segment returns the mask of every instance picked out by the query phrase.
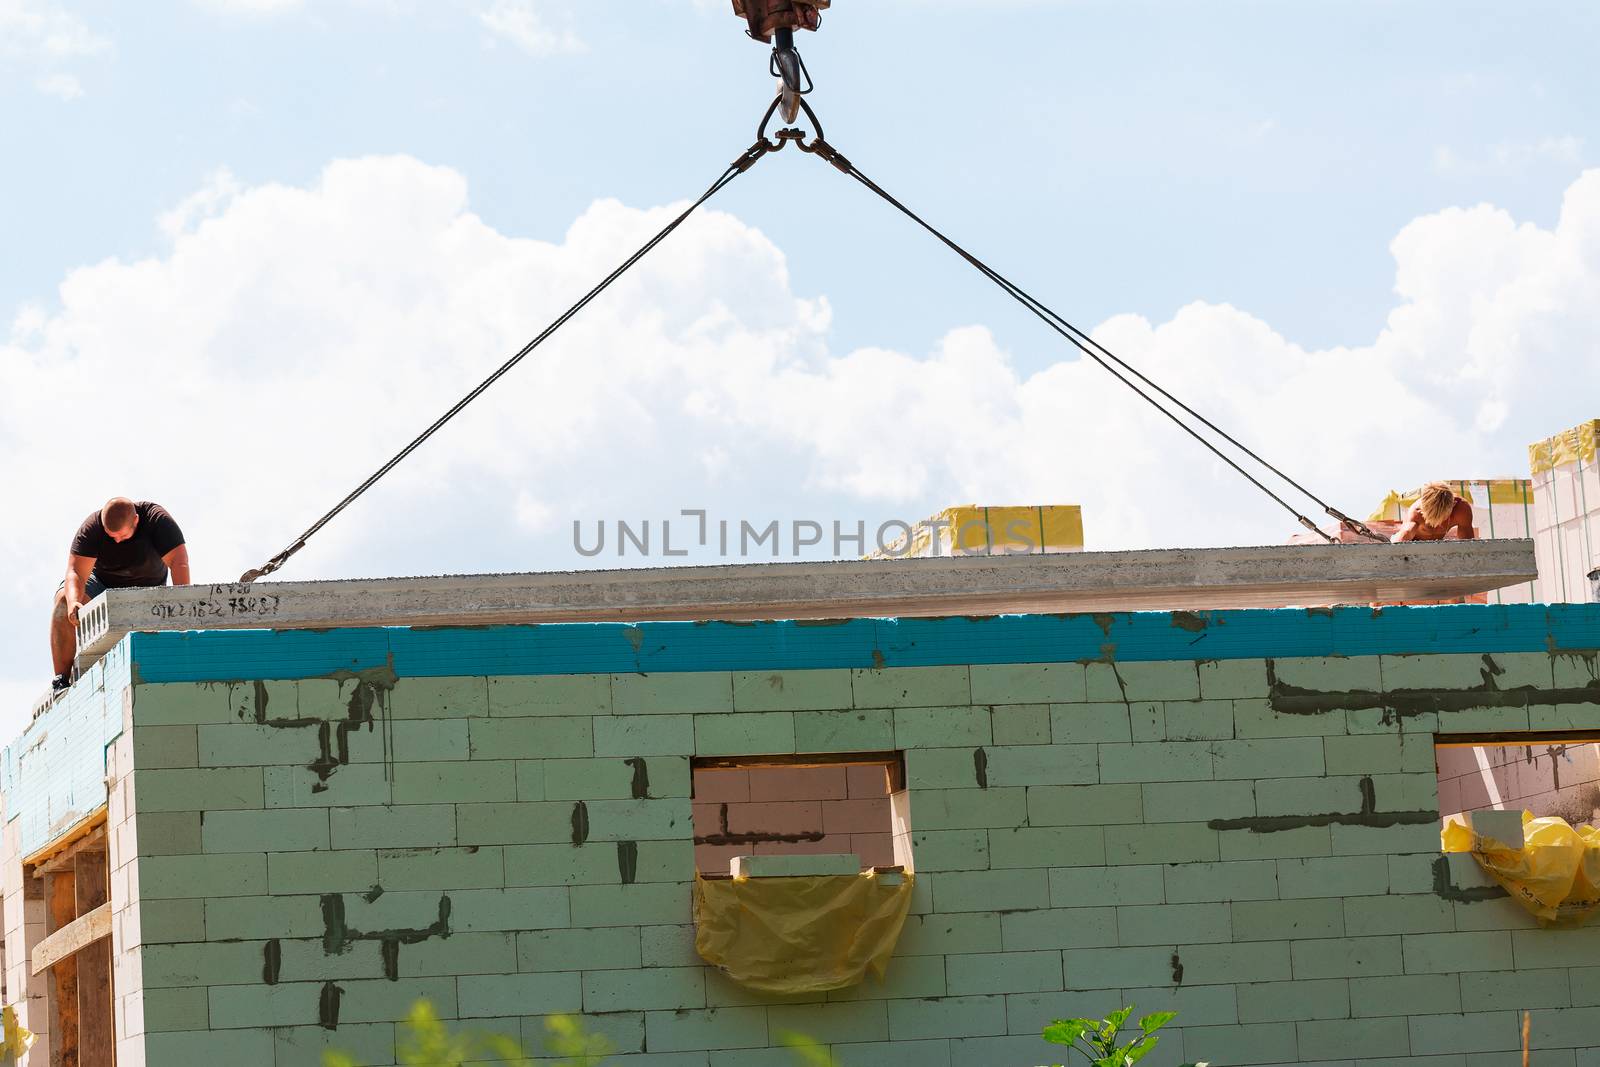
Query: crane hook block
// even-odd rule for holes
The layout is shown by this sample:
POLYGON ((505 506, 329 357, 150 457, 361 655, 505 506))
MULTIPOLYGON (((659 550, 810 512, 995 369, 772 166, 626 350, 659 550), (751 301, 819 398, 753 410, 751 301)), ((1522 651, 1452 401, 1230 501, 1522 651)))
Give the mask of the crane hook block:
POLYGON ((747 20, 750 37, 769 44, 775 31, 796 29, 815 30, 820 27, 821 11, 830 7, 832 0, 733 0, 734 14, 747 20))

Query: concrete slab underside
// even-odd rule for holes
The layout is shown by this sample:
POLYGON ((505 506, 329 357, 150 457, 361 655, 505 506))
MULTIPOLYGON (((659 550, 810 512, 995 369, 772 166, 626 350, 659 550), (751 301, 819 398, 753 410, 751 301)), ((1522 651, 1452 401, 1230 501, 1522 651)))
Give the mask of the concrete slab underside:
POLYGON ((1353 604, 1460 597, 1530 581, 1535 575, 1533 545, 1524 539, 1404 545, 1338 545, 1078 553, 1067 555, 749 564, 573 572, 219 585, 110 591, 88 608, 80 633, 80 650, 92 660, 130 631, 477 625, 588 621, 667 621, 812 619, 1151 610, 1188 610, 1353 604))

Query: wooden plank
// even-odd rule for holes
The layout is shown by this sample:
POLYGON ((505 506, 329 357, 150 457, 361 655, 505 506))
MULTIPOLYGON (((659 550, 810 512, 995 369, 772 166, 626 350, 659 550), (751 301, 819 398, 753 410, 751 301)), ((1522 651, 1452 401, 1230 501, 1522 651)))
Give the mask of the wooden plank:
MULTIPOLYGON (((79 1037, 79 1057, 82 1064, 112 1066, 115 1061, 111 951, 111 939, 102 937, 87 944, 77 952, 79 1037)), ((85 919, 105 911, 107 933, 110 928, 108 857, 106 852, 85 850, 77 853, 75 883, 78 913, 85 919)))
POLYGON ((34 868, 35 873, 44 873, 44 868, 51 867, 57 858, 68 853, 81 842, 98 839, 100 848, 105 849, 105 830, 107 819, 107 807, 103 805, 79 821, 48 845, 23 859, 24 867, 34 868))
MULTIPOLYGON (((51 1067, 81 1067, 78 1052, 78 986, 76 957, 70 952, 58 954, 48 973, 48 984, 51 1026, 51 1067)), ((46 876, 47 926, 53 933, 34 950, 34 958, 59 935, 71 932, 81 936, 82 930, 74 932, 76 911, 75 872, 65 871, 46 876)), ((106 917, 106 929, 109 934, 109 913, 106 917)), ((82 945, 74 944, 73 950, 82 945)))
POLYGON ((31 972, 38 974, 65 961, 87 945, 110 936, 112 911, 109 901, 80 918, 71 921, 51 934, 33 948, 30 958, 31 972))

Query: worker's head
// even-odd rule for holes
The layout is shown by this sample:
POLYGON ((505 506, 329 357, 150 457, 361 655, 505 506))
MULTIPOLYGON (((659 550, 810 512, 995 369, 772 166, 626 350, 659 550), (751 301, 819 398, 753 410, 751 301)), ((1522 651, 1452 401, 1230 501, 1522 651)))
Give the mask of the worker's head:
POLYGON ((1457 499, 1456 494, 1448 484, 1441 482, 1428 483, 1422 490, 1418 499, 1418 505, 1425 522, 1432 526, 1440 525, 1447 520, 1455 507, 1457 499))
POLYGON ((117 497, 108 501, 101 510, 101 519, 104 530, 114 541, 120 543, 132 537, 138 527, 138 514, 134 501, 123 497, 117 497))

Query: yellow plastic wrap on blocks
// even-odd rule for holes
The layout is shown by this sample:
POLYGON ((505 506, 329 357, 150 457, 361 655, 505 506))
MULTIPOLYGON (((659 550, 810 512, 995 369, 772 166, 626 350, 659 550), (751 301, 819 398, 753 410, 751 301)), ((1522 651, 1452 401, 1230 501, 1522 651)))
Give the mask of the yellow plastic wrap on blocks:
POLYGON ((1576 427, 1529 446, 1530 472, 1536 477, 1557 467, 1569 464, 1593 464, 1596 458, 1597 444, 1600 440, 1600 420, 1592 420, 1576 427))
MULTIPOLYGON (((1445 481, 1468 503, 1482 505, 1470 487, 1480 487, 1490 506, 1506 506, 1527 507, 1533 504, 1532 482, 1525 479, 1493 479, 1489 480, 1449 480, 1445 481)), ((1422 489, 1418 487, 1407 491, 1390 491, 1368 518, 1368 522, 1391 521, 1403 521, 1410 508, 1420 498, 1422 489)))
POLYGON ((14 1008, 6 1005, 0 1013, 0 1026, 4 1026, 0 1038, 0 1064, 13 1064, 30 1049, 34 1041, 34 1034, 19 1025, 14 1008))
POLYGON ((705 961, 723 970, 737 983, 756 991, 779 994, 814 993, 858 985, 869 970, 882 981, 909 910, 914 879, 908 871, 895 885, 873 871, 857 875, 696 879, 694 901, 697 952, 705 961))
POLYGON ((1600 905, 1600 832, 1585 824, 1575 828, 1559 817, 1534 818, 1530 812, 1523 812, 1524 846, 1516 850, 1493 838, 1481 836, 1462 823, 1450 822, 1442 832, 1444 852, 1471 852, 1482 867, 1545 926, 1574 926, 1583 923, 1600 905))

